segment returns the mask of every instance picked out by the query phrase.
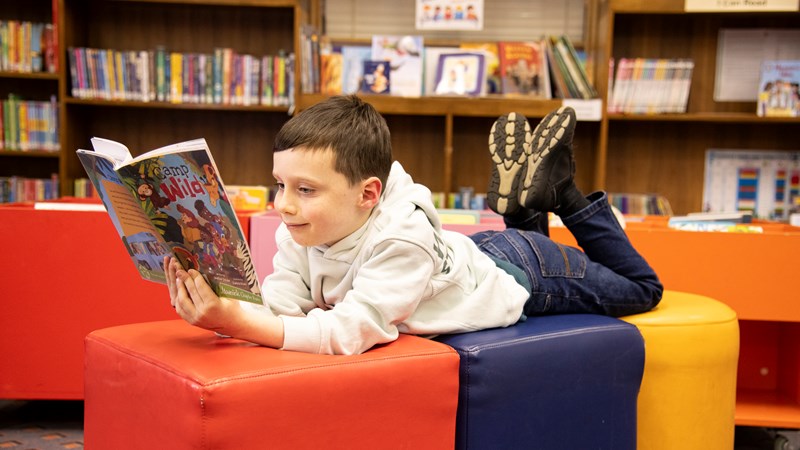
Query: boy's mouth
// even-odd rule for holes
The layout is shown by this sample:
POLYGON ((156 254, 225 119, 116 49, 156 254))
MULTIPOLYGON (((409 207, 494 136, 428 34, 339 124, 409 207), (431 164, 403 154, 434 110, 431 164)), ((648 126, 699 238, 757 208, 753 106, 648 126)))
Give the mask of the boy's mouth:
POLYGON ((305 223, 299 223, 295 224, 284 222, 284 223, 288 229, 292 230, 293 229, 298 229, 308 224, 305 223))

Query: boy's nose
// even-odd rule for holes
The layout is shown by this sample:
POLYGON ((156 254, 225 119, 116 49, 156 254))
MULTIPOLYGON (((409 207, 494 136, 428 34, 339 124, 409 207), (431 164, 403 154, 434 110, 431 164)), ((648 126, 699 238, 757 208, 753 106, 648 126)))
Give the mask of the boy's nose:
POLYGON ((274 203, 275 207, 280 214, 288 214, 290 215, 295 213, 296 209, 293 205, 290 198, 283 192, 278 192, 275 198, 274 203))

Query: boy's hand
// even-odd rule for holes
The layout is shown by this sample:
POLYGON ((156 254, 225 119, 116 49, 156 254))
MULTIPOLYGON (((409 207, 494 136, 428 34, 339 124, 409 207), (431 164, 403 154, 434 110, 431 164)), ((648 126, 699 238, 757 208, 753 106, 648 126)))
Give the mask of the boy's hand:
POLYGON ((185 271, 175 258, 165 257, 164 264, 171 303, 180 317, 190 324, 226 335, 250 341, 260 345, 276 348, 283 347, 283 321, 270 313, 255 314, 244 310, 240 301, 217 296, 199 272, 195 270, 185 271))
POLYGON ((236 300, 218 297, 198 271, 193 270, 186 271, 181 269, 176 271, 177 282, 176 286, 177 294, 174 305, 177 313, 190 324, 210 330, 226 334, 224 330, 233 320, 239 306, 236 300))

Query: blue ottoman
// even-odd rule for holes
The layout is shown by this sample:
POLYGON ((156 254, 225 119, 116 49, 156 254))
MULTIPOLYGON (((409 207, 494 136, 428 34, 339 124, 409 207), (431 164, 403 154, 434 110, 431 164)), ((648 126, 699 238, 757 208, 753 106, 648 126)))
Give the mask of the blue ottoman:
POLYGON ((456 449, 609 449, 620 450, 636 448, 637 399, 644 368, 644 344, 641 335, 635 326, 614 318, 584 314, 534 317, 510 327, 440 337, 436 339, 453 347, 460 355, 460 387, 456 428, 456 449))

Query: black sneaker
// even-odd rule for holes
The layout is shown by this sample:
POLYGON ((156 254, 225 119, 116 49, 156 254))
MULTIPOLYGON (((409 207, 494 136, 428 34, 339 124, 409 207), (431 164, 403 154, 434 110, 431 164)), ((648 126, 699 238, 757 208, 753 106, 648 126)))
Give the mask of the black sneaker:
POLYGON ((519 209, 519 186, 524 167, 529 158, 533 135, 529 123, 522 114, 512 112, 497 119, 491 129, 488 143, 493 165, 491 177, 487 194, 487 203, 492 210, 502 215, 511 215, 519 209))
POLYGON ((563 106, 557 110, 550 113, 538 124, 533 133, 532 141, 525 166, 525 173, 521 180, 518 202, 522 206, 539 211, 545 212, 554 211, 560 204, 559 194, 565 186, 573 182, 575 170, 572 147, 576 118, 574 108, 563 106))

